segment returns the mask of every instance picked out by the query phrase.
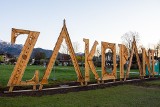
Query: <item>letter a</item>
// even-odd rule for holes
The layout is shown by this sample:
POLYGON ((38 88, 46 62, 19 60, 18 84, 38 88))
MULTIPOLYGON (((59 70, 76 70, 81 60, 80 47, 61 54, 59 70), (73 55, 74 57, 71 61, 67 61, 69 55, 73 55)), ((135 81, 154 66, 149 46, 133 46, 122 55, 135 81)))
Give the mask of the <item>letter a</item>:
POLYGON ((70 38, 66 27, 65 21, 64 19, 64 24, 59 36, 55 46, 52 54, 48 64, 42 80, 40 84, 41 84, 39 88, 39 90, 42 90, 43 86, 43 84, 48 84, 48 79, 52 70, 53 66, 54 63, 58 54, 58 52, 63 41, 64 38, 65 40, 65 41, 69 50, 70 55, 73 63, 74 65, 75 70, 78 78, 78 82, 82 82, 80 83, 83 84, 84 80, 79 67, 75 54, 70 38))

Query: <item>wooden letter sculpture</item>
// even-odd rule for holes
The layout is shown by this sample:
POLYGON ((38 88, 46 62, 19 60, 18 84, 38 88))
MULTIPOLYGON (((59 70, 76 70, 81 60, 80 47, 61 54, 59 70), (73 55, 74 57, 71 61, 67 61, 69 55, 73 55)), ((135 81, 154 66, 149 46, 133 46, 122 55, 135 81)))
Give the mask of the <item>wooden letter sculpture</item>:
MULTIPOLYGON (((9 92, 12 92, 15 85, 16 86, 31 85, 33 86, 33 90, 36 90, 36 85, 40 85, 38 90, 42 90, 44 84, 48 84, 48 80, 54 64, 58 54, 58 52, 63 41, 64 39, 66 43, 76 72, 78 80, 77 81, 81 83, 82 86, 84 81, 85 81, 85 84, 90 81, 90 74, 89 69, 90 71, 90 68, 99 84, 101 79, 99 76, 94 65, 93 60, 94 55, 96 50, 96 45, 97 47, 98 43, 96 40, 89 53, 89 39, 82 39, 85 43, 85 80, 84 79, 80 70, 72 44, 68 33, 66 25, 64 19, 64 23, 61 31, 54 48, 48 64, 45 71, 41 81, 39 83, 39 72, 37 69, 32 79, 24 81, 22 81, 22 78, 26 68, 28 62, 36 42, 40 33, 41 32, 32 31, 28 30, 16 29, 12 28, 11 40, 12 44, 15 43, 17 36, 23 34, 27 34, 28 36, 25 43, 23 48, 20 54, 16 64, 9 80, 7 86, 9 86, 9 92)), ((117 77, 117 73, 116 71, 117 67, 116 60, 116 44, 112 43, 105 42, 101 42, 101 50, 102 56, 101 60, 102 74, 102 81, 111 79, 115 81, 117 77), (107 49, 111 49, 112 53, 112 58, 113 64, 112 71, 108 72, 106 68, 106 53, 105 53, 107 49)), ((146 66, 147 65, 149 73, 149 77, 150 75, 154 76, 155 75, 154 68, 155 61, 154 60, 154 55, 155 51, 154 50, 150 50, 148 55, 147 57, 146 51, 143 47, 142 49, 143 55, 143 70, 142 68, 136 44, 135 37, 133 39, 132 46, 132 50, 130 56, 129 63, 126 74, 124 80, 129 77, 129 74, 133 56, 134 52, 136 54, 137 62, 138 62, 139 72, 140 77, 143 79, 146 74, 145 70, 146 66)), ((123 45, 119 43, 120 51, 120 78, 121 82, 124 77, 124 65, 126 62, 128 58, 128 52, 127 48, 123 45)))
POLYGON ((40 33, 38 32, 26 30, 16 29, 13 28, 12 31, 11 40, 12 44, 15 43, 17 36, 21 34, 28 34, 28 36, 23 48, 20 54, 17 62, 12 73, 7 86, 11 87, 9 88, 9 92, 13 92, 12 91, 15 85, 16 86, 29 85, 33 85, 33 89, 35 90, 36 89, 36 85, 40 84, 39 83, 39 80, 38 71, 36 71, 34 76, 31 80, 21 81, 25 70, 30 57, 32 51, 34 47, 40 33))
POLYGON ((116 77, 117 79, 116 68, 116 45, 112 43, 105 42, 101 42, 101 46, 102 56, 102 80, 105 80, 114 79, 115 82, 116 77), (113 69, 111 73, 107 72, 106 69, 106 58, 105 53, 106 49, 111 49, 112 50, 113 58, 113 69))
POLYGON ((155 63, 155 62, 154 58, 155 50, 151 50, 150 48, 149 52, 150 56, 149 55, 149 60, 151 63, 152 67, 151 68, 151 72, 153 78, 156 73, 155 70, 155 65, 154 67, 155 63))
POLYGON ((120 78, 121 82, 123 78, 124 80, 124 65, 128 59, 128 50, 125 45, 121 44, 119 44, 120 49, 119 53, 120 57, 120 78))
POLYGON ((129 74, 131 65, 134 52, 135 52, 138 64, 140 76, 140 78, 144 78, 145 74, 144 76, 143 72, 140 60, 138 53, 138 50, 136 44, 135 37, 133 37, 132 48, 131 55, 130 56, 129 63, 126 74, 125 79, 126 81, 126 78, 129 78, 129 74))
POLYGON ((83 40, 85 43, 85 84, 86 86, 88 81, 89 83, 90 79, 89 66, 87 58, 88 58, 89 52, 89 39, 83 39, 83 40))
POLYGON ((156 72, 154 70, 154 66, 155 62, 154 57, 155 50, 151 50, 151 48, 148 52, 148 56, 147 57, 147 53, 145 49, 146 48, 142 48, 142 57, 143 61, 142 59, 143 63, 142 61, 143 67, 143 73, 146 77, 146 64, 147 66, 148 71, 149 75, 149 78, 151 75, 153 78, 156 72), (151 65, 152 65, 152 66, 151 67, 151 65))
POLYGON ((57 56, 58 52, 63 41, 64 38, 65 40, 65 41, 69 50, 70 55, 73 63, 74 65, 75 70, 78 78, 78 82, 81 82, 81 85, 83 85, 84 80, 79 67, 75 54, 70 38, 66 27, 65 21, 64 19, 64 24, 59 36, 55 46, 53 50, 53 52, 50 59, 45 72, 41 82, 40 81, 40 85, 39 90, 42 90, 43 86, 43 84, 48 84, 48 79, 52 70, 53 66, 57 56))
POLYGON ((92 60, 96 50, 96 45, 97 47, 98 43, 99 42, 95 41, 93 46, 89 54, 89 39, 83 39, 83 40, 85 43, 85 82, 86 86, 88 81, 89 83, 90 78, 89 71, 89 66, 91 70, 95 76, 95 80, 96 79, 98 83, 100 83, 100 79, 101 80, 97 72, 96 73, 96 69, 94 65, 93 60, 92 60))
POLYGON ((149 72, 149 78, 151 74, 151 71, 150 66, 151 68, 150 64, 150 60, 149 60, 151 56, 150 53, 151 52, 147 52, 149 53, 148 57, 145 49, 146 48, 142 48, 142 55, 143 63, 142 61, 143 67, 143 74, 146 75, 146 66, 147 64, 147 68, 149 72))

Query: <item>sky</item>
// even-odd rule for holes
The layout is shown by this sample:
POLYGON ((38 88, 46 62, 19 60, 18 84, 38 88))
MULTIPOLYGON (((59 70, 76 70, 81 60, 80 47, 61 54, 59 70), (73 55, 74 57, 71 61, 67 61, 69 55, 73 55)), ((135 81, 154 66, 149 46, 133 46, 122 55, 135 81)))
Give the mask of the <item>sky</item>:
MULTIPOLYGON (((72 42, 79 42, 79 51, 84 52, 84 45, 83 38, 90 39, 90 44, 91 46, 96 39, 99 43, 99 47, 102 41, 119 44, 122 43, 121 36, 127 32, 131 31, 139 33, 140 39, 140 43, 146 48, 153 48, 154 44, 157 44, 160 40, 160 0, 0 0, 0 40, 10 42, 11 34, 11 29, 13 28, 30 30, 35 31, 39 31, 40 33, 39 37, 35 46, 36 47, 40 47, 46 49, 53 49, 54 47, 60 32, 63 25, 63 20, 66 19, 66 23, 69 34, 72 42)), ((25 40, 27 36, 26 35, 22 35, 17 38, 16 44, 24 44, 25 40)))

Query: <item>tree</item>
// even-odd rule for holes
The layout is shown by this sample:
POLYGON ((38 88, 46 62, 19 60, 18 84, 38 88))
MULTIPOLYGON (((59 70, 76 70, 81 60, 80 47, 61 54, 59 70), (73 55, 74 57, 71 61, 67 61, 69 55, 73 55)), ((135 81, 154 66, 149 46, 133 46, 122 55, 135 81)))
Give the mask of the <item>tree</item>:
POLYGON ((34 56, 35 60, 39 60, 47 58, 46 57, 46 56, 44 52, 36 51, 34 54, 34 56))
POLYGON ((81 45, 77 42, 74 42, 72 43, 74 51, 76 54, 79 50, 79 46, 81 45))
POLYGON ((0 62, 4 62, 4 59, 2 55, 0 55, 0 62))
MULTIPOLYGON (((131 52, 131 48, 132 48, 133 37, 135 37, 135 41, 136 41, 137 45, 139 44, 139 35, 138 32, 132 32, 131 30, 130 32, 126 32, 121 38, 122 39, 122 42, 129 49, 129 56, 131 52)), ((138 47, 138 46, 137 47, 138 47)))
POLYGON ((156 48, 157 52, 155 53, 157 53, 157 57, 159 57, 160 45, 160 39, 159 42, 157 44, 156 48))
POLYGON ((99 45, 96 49, 95 55, 98 57, 101 55, 101 47, 99 45))
POLYGON ((60 52, 64 54, 69 54, 69 50, 65 42, 63 41, 61 45, 60 52))
POLYGON ((85 57, 83 56, 76 56, 78 62, 84 62, 85 61, 85 57))
MULTIPOLYGON (((65 54, 69 54, 69 50, 66 44, 67 43, 62 42, 60 50, 61 53, 65 54)), ((79 46, 80 46, 78 42, 72 42, 72 45, 75 53, 77 53, 79 50, 79 46)))
POLYGON ((16 60, 17 62, 16 58, 11 58, 9 61, 10 64, 15 64, 16 60))

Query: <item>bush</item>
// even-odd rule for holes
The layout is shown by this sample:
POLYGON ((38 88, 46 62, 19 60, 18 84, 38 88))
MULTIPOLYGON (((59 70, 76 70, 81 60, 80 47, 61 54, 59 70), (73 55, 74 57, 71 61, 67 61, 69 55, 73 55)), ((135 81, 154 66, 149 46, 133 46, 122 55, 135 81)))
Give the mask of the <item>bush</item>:
POLYGON ((58 66, 59 65, 59 61, 57 59, 55 62, 55 66, 58 66))
POLYGON ((137 64, 132 64, 131 67, 131 69, 138 69, 138 64, 136 63, 137 64))

